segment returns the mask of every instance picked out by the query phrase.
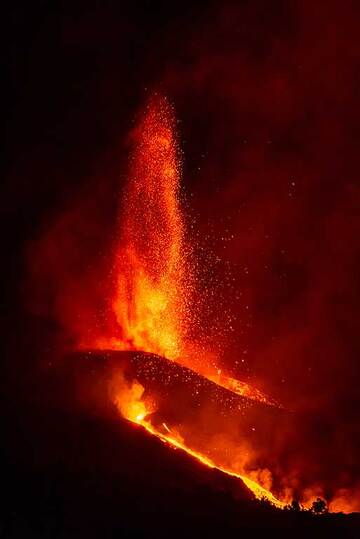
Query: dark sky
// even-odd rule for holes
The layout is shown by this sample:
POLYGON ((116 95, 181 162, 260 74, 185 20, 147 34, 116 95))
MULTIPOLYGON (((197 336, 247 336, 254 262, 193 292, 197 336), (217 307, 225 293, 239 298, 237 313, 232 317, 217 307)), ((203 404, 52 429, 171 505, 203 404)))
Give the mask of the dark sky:
POLYGON ((236 2, 181 3, 155 2, 13 2, 5 8, 5 129, 2 208, 4 245, 2 270, 4 285, 3 326, 9 339, 7 373, 28 376, 36 362, 36 349, 45 355, 59 329, 55 297, 79 293, 79 304, 87 306, 86 284, 104 271, 117 205, 117 194, 126 172, 127 134, 137 112, 152 89, 160 89, 172 99, 178 114, 181 144, 184 154, 184 185, 190 209, 196 220, 200 242, 223 261, 203 272, 218 292, 206 324, 225 328, 226 316, 219 320, 218 302, 237 317, 231 339, 226 335, 222 361, 235 373, 312 419, 300 434, 306 438, 310 472, 347 487, 358 488, 360 477, 358 459, 360 439, 359 425, 360 242, 359 127, 359 8, 356 2, 294 2, 257 0, 236 2), (40 240, 55 237, 53 259, 34 263, 40 240), (44 275, 51 264, 57 267, 56 277, 44 275), (29 273, 36 274, 38 282, 29 284, 29 273), (63 265, 64 252, 72 253, 63 265), (32 348, 25 360, 21 352, 32 348))

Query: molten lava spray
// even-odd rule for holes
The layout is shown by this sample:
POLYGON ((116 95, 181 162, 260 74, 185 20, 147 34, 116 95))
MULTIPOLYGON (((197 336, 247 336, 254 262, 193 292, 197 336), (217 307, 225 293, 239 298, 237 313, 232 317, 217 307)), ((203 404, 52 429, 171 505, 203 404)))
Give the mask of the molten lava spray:
POLYGON ((172 107, 165 97, 154 96, 148 104, 145 113, 133 135, 135 147, 132 157, 128 185, 123 201, 120 239, 116 258, 117 288, 113 306, 120 335, 109 343, 112 347, 122 350, 142 350, 158 354, 174 360, 185 356, 184 340, 189 320, 189 304, 192 281, 189 251, 184 245, 184 225, 179 199, 180 159, 175 130, 175 119, 172 107))

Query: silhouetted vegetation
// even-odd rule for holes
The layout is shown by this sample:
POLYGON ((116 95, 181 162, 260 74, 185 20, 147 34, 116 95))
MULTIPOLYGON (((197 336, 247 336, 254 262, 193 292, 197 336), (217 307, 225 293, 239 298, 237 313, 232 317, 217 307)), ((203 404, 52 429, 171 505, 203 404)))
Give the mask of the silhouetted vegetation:
POLYGON ((298 512, 302 510, 302 508, 300 504, 297 500, 293 500, 290 505, 290 509, 295 512, 298 512))
POLYGON ((326 501, 320 498, 317 498, 313 503, 311 509, 312 512, 316 514, 323 514, 328 512, 326 501))

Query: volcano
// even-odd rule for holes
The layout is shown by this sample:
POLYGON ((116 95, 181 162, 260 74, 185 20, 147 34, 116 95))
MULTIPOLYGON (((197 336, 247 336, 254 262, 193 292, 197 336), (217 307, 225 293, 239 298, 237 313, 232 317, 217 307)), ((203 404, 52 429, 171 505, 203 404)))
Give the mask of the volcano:
MULTIPOLYGON (((278 507, 284 507, 295 498, 307 509, 321 496, 332 502, 335 493, 332 485, 327 489, 327 479, 332 476, 332 462, 319 478, 318 462, 323 453, 313 446, 313 466, 302 471, 303 461, 307 461, 307 452, 296 450, 303 432, 306 437, 313 424, 319 431, 321 424, 315 425, 316 413, 305 413, 302 421, 297 417, 245 380, 255 380, 241 358, 231 343, 236 315, 219 294, 215 266, 207 263, 207 250, 201 255, 193 222, 188 218, 181 183, 183 158, 174 106, 165 95, 154 92, 145 103, 129 136, 131 147, 128 170, 119 200, 113 235, 100 266, 84 285, 76 278, 71 286, 67 286, 67 271, 56 280, 54 307, 71 350, 76 352, 60 363, 60 378, 66 374, 68 381, 75 381, 73 409, 79 404, 102 411, 107 408, 156 437, 171 450, 181 450, 202 464, 243 482, 258 499, 265 498, 278 507), (218 325, 215 304, 217 311, 224 309, 224 319, 218 325), (99 280, 95 288, 90 284, 98 270, 99 280), (246 379, 238 380, 231 377, 231 372, 246 379)), ((51 260, 50 268, 54 268, 53 249, 56 244, 56 230, 44 238, 45 259, 40 252, 34 257, 40 267, 47 266, 43 260, 51 260)), ((228 277, 219 275, 223 287, 229 283, 228 277)), ((62 340, 58 346, 63 356, 64 344, 62 340)), ((63 391, 70 389, 65 381, 63 391)))
POLYGON ((164 399, 157 412, 161 414, 156 423, 163 419, 170 421, 170 415, 178 421, 182 414, 174 412, 175 406, 166 406, 167 400, 181 394, 184 380, 187 388, 180 408, 204 402, 206 393, 215 407, 228 418, 242 417, 243 406, 250 411, 281 422, 288 414, 284 411, 234 395, 228 391, 158 356, 138 353, 88 352, 68 355, 42 373, 25 392, 8 401, 4 411, 9 420, 5 423, 2 450, 7 466, 2 475, 7 496, 2 505, 2 525, 6 536, 82 537, 93 538, 130 533, 137 536, 182 537, 186 534, 193 536, 210 536, 214 533, 225 536, 256 531, 271 537, 290 529, 294 537, 312 536, 343 537, 356 537, 359 524, 358 516, 346 517, 340 514, 330 514, 319 517, 308 512, 280 511, 266 502, 257 499, 242 482, 218 469, 205 466, 184 451, 169 450, 159 438, 149 435, 142 427, 121 417, 112 399, 111 383, 121 371, 130 387, 134 378, 148 384, 164 399), (167 383, 167 372, 178 373, 178 382, 167 383), (152 386, 152 372, 156 378, 152 386))

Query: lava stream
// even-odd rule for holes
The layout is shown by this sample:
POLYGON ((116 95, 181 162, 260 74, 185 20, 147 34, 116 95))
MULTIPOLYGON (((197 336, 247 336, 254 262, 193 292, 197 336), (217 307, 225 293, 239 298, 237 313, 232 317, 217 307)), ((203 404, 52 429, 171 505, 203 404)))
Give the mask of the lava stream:
POLYGON ((263 487, 253 480, 226 467, 217 465, 207 456, 187 446, 179 433, 173 431, 164 423, 161 424, 162 430, 154 426, 150 421, 149 417, 153 411, 151 407, 148 409, 147 404, 142 399, 144 388, 139 383, 135 382, 127 391, 123 391, 117 396, 116 403, 122 415, 131 422, 141 426, 148 432, 158 438, 163 442, 176 449, 180 449, 188 454, 204 465, 222 472, 230 476, 240 479, 249 489, 257 499, 265 499, 278 508, 283 508, 287 505, 278 499, 268 490, 263 487))

